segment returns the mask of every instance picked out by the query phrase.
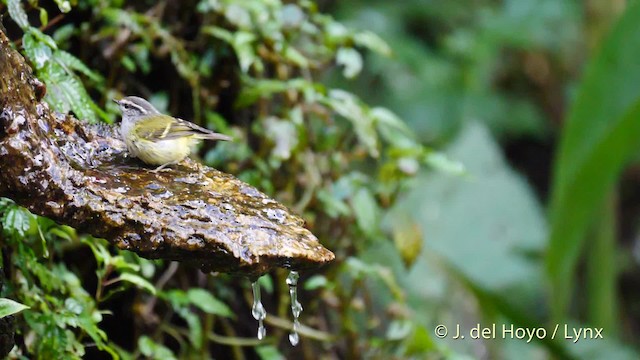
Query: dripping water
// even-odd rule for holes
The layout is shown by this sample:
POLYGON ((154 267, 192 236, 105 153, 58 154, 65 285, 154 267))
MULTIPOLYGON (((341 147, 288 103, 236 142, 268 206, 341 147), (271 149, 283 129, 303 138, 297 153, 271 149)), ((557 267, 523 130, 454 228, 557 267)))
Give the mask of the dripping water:
POLYGON ((298 332, 300 327, 299 318, 300 314, 303 309, 300 303, 297 298, 297 284, 299 276, 298 271, 291 271, 289 275, 286 280, 286 282, 289 287, 289 291, 291 299, 291 308, 293 316, 293 332, 289 336, 290 343, 295 347, 299 342, 299 336, 298 332))
POLYGON ((261 301, 261 290, 258 281, 255 281, 251 284, 253 292, 253 296, 252 315, 259 323, 257 337, 260 341, 265 337, 266 333, 266 329, 263 322, 266 317, 266 311, 261 301))

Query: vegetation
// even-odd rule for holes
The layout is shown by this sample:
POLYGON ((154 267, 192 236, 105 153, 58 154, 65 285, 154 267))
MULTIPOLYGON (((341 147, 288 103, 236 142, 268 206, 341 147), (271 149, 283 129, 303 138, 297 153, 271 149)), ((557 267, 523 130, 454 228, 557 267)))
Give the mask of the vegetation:
POLYGON ((286 339, 291 319, 285 269, 261 277, 268 329, 266 340, 256 339, 257 325, 251 315, 250 281, 221 274, 204 275, 194 268, 168 262, 147 260, 20 208, 9 199, 0 199, 2 267, 6 278, 0 301, 0 316, 16 314, 18 339, 11 358, 318 358, 418 358, 433 357, 528 358, 546 354, 561 357, 637 358, 637 330, 627 324, 639 319, 631 306, 638 292, 618 286, 620 280, 636 281, 637 260, 623 251, 638 234, 634 221, 638 211, 623 200, 636 199, 631 176, 621 176, 622 169, 633 161, 640 132, 640 72, 635 64, 640 54, 640 4, 632 2, 623 10, 567 0, 470 1, 446 2, 412 0, 331 2, 260 0, 139 1, 131 4, 119 0, 37 1, 3 0, 0 7, 7 33, 47 87, 46 100, 53 109, 92 122, 114 122, 119 114, 110 99, 133 94, 150 99, 158 109, 235 136, 236 142, 203 145, 199 152, 204 163, 235 175, 282 202, 306 219, 309 227, 338 258, 331 266, 301 276, 302 342, 293 348, 286 339), (573 343, 552 338, 463 340, 439 339, 433 329, 439 324, 466 329, 495 323, 550 330, 556 325, 603 327, 605 339, 573 343))

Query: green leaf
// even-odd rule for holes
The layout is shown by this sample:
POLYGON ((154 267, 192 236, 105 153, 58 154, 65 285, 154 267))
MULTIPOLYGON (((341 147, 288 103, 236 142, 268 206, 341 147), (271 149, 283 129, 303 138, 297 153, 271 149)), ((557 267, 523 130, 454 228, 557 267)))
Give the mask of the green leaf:
POLYGON ((417 147, 417 145, 412 132, 405 123, 398 116, 388 109, 381 107, 375 107, 370 110, 370 115, 374 120, 381 136, 384 139, 388 142, 398 147, 407 148, 417 147))
POLYGON ((272 156, 277 159, 286 160, 290 158, 293 150, 298 144, 298 140, 299 138, 296 126, 290 120, 284 120, 271 116, 264 120, 264 124, 266 136, 275 144, 274 148, 272 150, 272 156))
POLYGON ((78 118, 87 120, 93 122, 97 120, 96 114, 93 108, 93 102, 82 84, 75 75, 69 73, 57 62, 48 62, 38 74, 45 82, 48 86, 48 90, 45 99, 55 110, 63 113, 67 113, 72 110, 78 118))
POLYGON ((232 32, 219 27, 210 26, 202 28, 202 31, 206 34, 208 34, 226 42, 232 46, 235 51, 239 61, 241 70, 246 73, 252 65, 260 62, 260 61, 254 50, 253 44, 257 39, 256 35, 250 32, 244 31, 238 31, 232 32))
POLYGON ((141 23, 144 22, 145 18, 139 14, 133 12, 129 12, 121 9, 111 8, 107 8, 103 10, 102 15, 107 20, 112 23, 117 24, 130 29, 133 33, 145 35, 141 23))
POLYGON ((429 151, 424 157, 425 163, 437 170, 454 175, 463 175, 466 171, 464 166, 461 162, 450 159, 446 155, 439 152, 429 151))
POLYGON ((246 7, 241 5, 237 5, 232 2, 226 6, 224 10, 224 14, 229 22, 241 28, 250 28, 252 23, 251 15, 246 7))
POLYGON ((374 236, 379 231, 380 210, 376 201, 371 192, 366 188, 362 188, 356 192, 356 193, 351 201, 354 215, 355 215, 357 224, 366 235, 370 237, 374 236))
POLYGON ((296 65, 302 68, 308 68, 309 66, 309 62, 306 57, 292 46, 287 46, 284 51, 284 55, 285 57, 296 65))
POLYGON ((266 289, 267 293, 272 294, 274 290, 274 285, 271 276, 267 275, 263 276, 262 276, 258 279, 258 283, 259 283, 261 288, 266 289))
POLYGON ((202 310, 207 313, 212 314, 218 315, 226 317, 233 317, 233 313, 229 307, 224 303, 217 299, 207 290, 198 288, 188 290, 187 295, 191 303, 202 310))
POLYGON ((8 11, 10 16, 22 29, 26 31, 30 27, 27 15, 24 9, 20 0, 7 0, 8 11))
POLYGON ((78 326, 84 330, 97 344, 99 349, 108 351, 108 352, 113 354, 113 350, 105 344, 105 340, 107 340, 107 336, 106 332, 100 329, 97 323, 89 314, 83 313, 77 317, 78 322, 78 326))
POLYGON ((5 233, 9 235, 16 235, 23 238, 31 228, 32 221, 35 220, 34 215, 27 210, 18 206, 14 205, 6 209, 1 219, 2 227, 5 233))
POLYGON ((397 299, 404 297, 403 290, 388 266, 384 266, 377 263, 369 263, 354 257, 350 257, 346 259, 345 264, 351 276, 352 276, 356 279, 377 278, 390 290, 397 299))
POLYGON ((196 8, 198 12, 206 13, 208 12, 215 11, 219 11, 222 6, 222 5, 219 0, 200 0, 196 8))
POLYGON ((50 47, 50 48, 55 50, 58 49, 57 45, 53 38, 48 35, 44 34, 43 32, 36 28, 31 27, 28 32, 34 36, 34 38, 50 47))
POLYGON ((62 13, 66 13, 70 11, 71 9, 71 5, 69 1, 67 0, 55 0, 56 4, 57 4, 59 9, 62 13))
POLYGON ((67 43, 69 42, 72 36, 76 33, 76 29, 74 24, 69 23, 61 26, 55 30, 52 36, 55 41, 60 44, 67 43))
POLYGON ((257 353, 261 360, 282 360, 286 358, 279 352, 278 348, 272 345, 262 345, 264 346, 259 346, 255 348, 256 353, 257 353))
POLYGON ((82 314, 84 310, 84 306, 77 300, 73 298, 67 298, 64 303, 64 305, 65 309, 72 313, 76 315, 78 315, 82 314))
POLYGON ((332 218, 336 218, 339 216, 348 216, 352 213, 348 205, 341 199, 336 197, 332 191, 328 191, 325 189, 321 189, 317 192, 316 196, 321 203, 323 208, 323 211, 332 218))
POLYGON ((268 97, 273 95, 273 94, 286 91, 290 89, 302 90, 306 90, 313 87, 313 84, 301 79, 297 79, 286 81, 264 79, 266 80, 248 80, 240 94, 235 105, 237 107, 244 107, 252 104, 262 97, 268 97))
POLYGON ((189 304, 190 301, 185 291, 178 289, 173 289, 169 290, 160 292, 160 297, 167 300, 174 308, 182 307, 189 304))
POLYGON ((39 10, 39 15, 40 21, 42 26, 46 26, 48 22, 48 14, 46 10, 47 9, 41 8, 39 10))
POLYGON ((417 326, 414 331, 407 345, 407 355, 418 355, 434 350, 436 346, 431 336, 432 332, 427 330, 424 326, 417 326))
POLYGON ((112 256, 111 255, 101 240, 93 238, 93 237, 83 237, 82 242, 88 245, 91 249, 98 264, 98 265, 103 266, 103 264, 111 264, 112 260, 112 256))
POLYGON ((343 74, 346 78, 350 79, 355 77, 361 72, 363 65, 363 61, 362 57, 358 51, 352 48, 346 48, 342 47, 337 51, 336 58, 336 63, 344 67, 343 74))
POLYGON ((553 308, 556 321, 563 321, 572 291, 572 279, 585 238, 586 233, 597 208, 602 204, 605 195, 616 181, 625 163, 636 150, 640 134, 640 68, 636 65, 640 54, 640 3, 636 3, 628 8, 605 40, 601 49, 587 68, 584 80, 579 89, 577 97, 569 113, 559 146, 559 155, 555 164, 551 209, 551 231, 547 256, 547 264, 553 287, 553 308))
POLYGON ((278 16, 279 19, 282 23, 282 27, 286 29, 299 27, 303 22, 307 16, 301 7, 296 4, 291 3, 289 4, 284 4, 280 10, 278 16))
POLYGON ((387 43, 377 35, 375 33, 368 31, 360 32, 352 36, 357 45, 362 46, 386 56, 391 55, 391 50, 387 43))
POLYGON ((134 263, 132 263, 128 261, 122 256, 116 256, 111 258, 111 261, 107 264, 113 266, 115 270, 122 271, 127 271, 127 270, 135 272, 139 272, 140 270, 140 266, 134 263))
POLYGON ((359 141, 365 146, 372 157, 379 157, 378 140, 374 125, 374 119, 368 113, 368 109, 358 100, 356 96, 346 91, 337 89, 332 89, 326 99, 323 99, 324 102, 340 115, 352 123, 359 141))
MULTIPOLYGON (((452 176, 446 173, 436 173, 416 179, 416 183, 412 190, 405 194, 392 213, 383 223, 391 227, 400 226, 407 222, 417 223, 422 231, 423 249, 405 280, 416 288, 411 291, 428 294, 428 285, 416 285, 426 276, 437 276, 431 269, 434 257, 475 287, 494 294, 499 294, 525 312, 528 305, 542 300, 544 272, 541 261, 533 262, 530 255, 542 253, 547 233, 543 211, 531 189, 522 178, 509 168, 501 153, 501 149, 484 125, 471 122, 447 150, 451 156, 464 162, 468 167, 469 176, 452 176)), ((420 298, 414 305, 427 312, 429 307, 418 304, 426 299, 420 298)))
POLYGON ((474 293, 491 319, 499 319, 496 311, 523 327, 539 326, 540 320, 529 310, 544 303, 545 274, 541 255, 544 250, 547 233, 543 209, 531 188, 518 173, 510 169, 499 146, 484 125, 470 122, 446 151, 450 156, 466 163, 470 176, 454 176, 444 173, 430 173, 416 179, 411 191, 404 193, 391 214, 382 221, 385 228, 400 226, 406 220, 420 224, 423 248, 412 267, 407 271, 392 244, 380 242, 366 248, 370 255, 359 256, 370 264, 381 263, 394 268, 398 281, 403 284, 406 298, 416 322, 430 329, 428 334, 433 334, 433 300, 444 305, 437 310, 439 316, 454 324, 464 322, 457 303, 451 300, 457 297, 448 289, 452 276, 474 293), (430 278, 428 283, 420 279, 430 278))
POLYGON ((315 275, 310 278, 304 283, 304 289, 310 291, 325 287, 328 285, 328 281, 326 277, 321 275, 315 275))
POLYGON ((121 63, 124 67, 124 68, 130 72, 135 72, 136 70, 136 64, 135 62, 130 56, 126 55, 121 58, 121 63))
POLYGON ((29 309, 30 307, 10 299, 4 298, 0 298, 0 318, 4 318, 4 317, 18 313, 26 309, 29 309))
POLYGON ((152 294, 156 295, 156 290, 154 286, 147 280, 137 274, 129 273, 124 272, 119 276, 120 280, 128 282, 133 284, 148 291, 152 294))
POLYGON ((47 233, 49 235, 53 235, 60 238, 68 241, 72 241, 72 239, 73 239, 71 234, 60 227, 56 227, 49 229, 47 233))
POLYGON ((175 360, 176 358, 172 351, 166 347, 153 341, 150 337, 146 336, 141 336, 138 340, 138 347, 141 353, 146 356, 154 359, 171 360, 175 360))
MULTIPOLYGON (((151 70, 151 62, 149 58, 150 54, 149 50, 146 46, 142 45, 138 45, 133 47, 132 46, 133 55, 137 65, 144 74, 148 74, 151 70)), ((123 56, 123 64, 125 58, 128 58, 123 56)), ((210 71, 210 67, 206 69, 210 71)), ((134 63, 133 68, 136 67, 134 63)))
POLYGON ((59 50, 54 53, 54 59, 59 62, 65 66, 69 69, 75 70, 85 75, 95 82, 99 82, 103 81, 103 77, 99 74, 95 72, 90 69, 79 59, 73 55, 63 50, 59 50))
POLYGON ((43 68, 48 61, 52 58, 52 49, 45 44, 39 41, 34 37, 32 33, 28 32, 23 35, 23 44, 24 50, 27 56, 38 70, 43 68))
POLYGON ((14 204, 15 204, 11 199, 0 197, 0 213, 4 212, 5 209, 10 206, 14 204))
POLYGON ((413 329, 413 325, 411 321, 402 319, 404 320, 392 320, 388 327, 385 335, 388 340, 398 341, 408 337, 412 333, 413 329))
POLYGON ((186 308, 177 308, 176 311, 187 323, 189 328, 189 339, 192 344, 196 350, 202 349, 203 341, 202 325, 198 315, 190 311, 186 308))

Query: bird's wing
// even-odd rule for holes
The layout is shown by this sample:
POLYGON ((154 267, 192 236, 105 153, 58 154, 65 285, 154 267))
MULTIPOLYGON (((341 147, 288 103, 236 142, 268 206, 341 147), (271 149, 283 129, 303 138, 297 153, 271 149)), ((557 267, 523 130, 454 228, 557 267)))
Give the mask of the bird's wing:
POLYGON ((195 136, 199 138, 223 140, 230 140, 227 136, 216 133, 185 120, 165 115, 152 115, 139 120, 136 124, 134 130, 137 136, 152 141, 168 140, 173 139, 191 136, 195 136))

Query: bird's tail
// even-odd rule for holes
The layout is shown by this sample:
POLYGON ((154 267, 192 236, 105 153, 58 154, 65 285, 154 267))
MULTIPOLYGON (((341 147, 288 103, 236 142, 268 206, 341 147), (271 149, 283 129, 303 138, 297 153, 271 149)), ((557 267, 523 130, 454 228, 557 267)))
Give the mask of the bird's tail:
POLYGON ((211 140, 216 140, 231 141, 232 139, 231 137, 223 134, 211 132, 212 133, 201 133, 196 135, 196 137, 200 139, 211 140))

